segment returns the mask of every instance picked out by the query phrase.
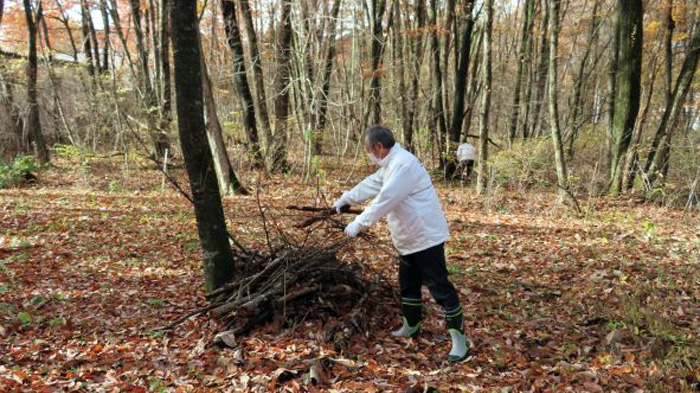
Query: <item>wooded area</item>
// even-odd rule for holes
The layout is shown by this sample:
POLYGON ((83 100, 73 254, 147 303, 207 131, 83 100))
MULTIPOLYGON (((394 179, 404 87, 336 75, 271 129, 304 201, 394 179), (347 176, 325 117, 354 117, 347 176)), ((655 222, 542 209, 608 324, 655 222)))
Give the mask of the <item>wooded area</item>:
MULTIPOLYGON (((210 360, 194 369, 233 375, 227 389, 356 389, 456 389, 462 391, 497 388, 554 392, 570 387, 587 391, 688 392, 700 390, 700 311, 697 268, 700 261, 700 2, 696 0, 361 0, 0 0, 0 225, 0 295, 0 334, 9 357, 0 357, 0 387, 50 390, 49 379, 110 383, 106 389, 150 385, 151 391, 205 391, 206 382, 179 390, 171 367, 139 366, 164 372, 155 377, 114 377, 115 366, 98 366, 99 382, 72 371, 36 383, 40 370, 21 363, 32 333, 50 340, 53 328, 82 331, 64 314, 39 323, 40 307, 60 309, 59 300, 45 295, 39 264, 23 273, 19 266, 42 261, 53 274, 61 274, 61 259, 85 258, 90 274, 143 269, 147 252, 127 251, 159 244, 157 273, 143 273, 173 299, 166 315, 155 311, 141 331, 155 342, 169 337, 210 360), (429 170, 449 222, 448 269, 464 287, 465 317, 479 349, 467 363, 446 368, 459 371, 454 378, 436 372, 443 366, 384 336, 362 332, 390 322, 392 250, 374 231, 355 242, 335 242, 347 221, 328 212, 288 212, 283 206, 298 203, 325 210, 336 194, 374 170, 365 158, 363 132, 374 123, 386 126, 429 170), (87 250, 92 230, 117 242, 107 268, 87 250), (456 151, 464 142, 475 146, 474 174, 467 178, 456 151), (103 210, 124 226, 98 229, 103 210), (228 338, 258 330, 268 343, 228 338), (213 355, 213 344, 238 348, 236 354, 213 355), (245 327, 232 328, 241 318, 232 308, 247 309, 245 327), (292 341, 307 353, 289 359, 292 341), (170 275, 191 281, 178 291, 170 275), (395 367, 417 370, 414 374, 392 374, 395 367), (357 385, 347 380, 354 371, 361 375, 357 385), (274 363, 275 341, 283 354, 274 363), (183 238, 197 247, 183 250, 183 238), (21 281, 32 293, 20 293, 21 281), (149 236, 138 238, 139 225, 149 236), (156 327, 173 323, 164 333, 156 327)), ((112 277, 109 284, 144 299, 160 298, 155 291, 138 292, 144 283, 125 284, 112 277)), ((93 361, 62 357, 71 370, 93 361)), ((414 341, 428 347, 440 335, 427 324, 431 340, 414 341)))

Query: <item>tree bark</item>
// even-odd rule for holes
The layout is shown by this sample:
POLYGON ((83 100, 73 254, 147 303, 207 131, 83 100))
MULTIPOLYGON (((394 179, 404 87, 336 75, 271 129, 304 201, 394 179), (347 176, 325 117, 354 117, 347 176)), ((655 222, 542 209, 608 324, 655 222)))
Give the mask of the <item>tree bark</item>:
POLYGON ((534 16, 534 0, 525 0, 523 12, 523 23, 521 33, 516 78, 513 96, 513 102, 508 124, 508 131, 509 145, 513 144, 517 130, 518 120, 520 108, 520 101, 522 81, 527 71, 530 61, 531 47, 530 47, 534 16))
POLYGON ((272 143, 268 152, 268 170, 273 171, 282 170, 288 168, 288 163, 286 157, 286 146, 288 138, 287 131, 289 112, 289 86, 290 82, 292 38, 291 11, 291 4, 289 0, 283 0, 282 5, 280 33, 276 59, 278 72, 275 89, 277 95, 275 101, 275 130, 272 143))
POLYGON ((129 47, 126 36, 124 35, 118 11, 117 4, 116 0, 110 0, 110 13, 115 30, 122 46, 123 51, 130 69, 132 76, 137 80, 139 80, 139 77, 137 73, 134 69, 134 62, 130 52, 129 47))
MULTIPOLYGON (((129 0, 131 6, 137 50, 139 54, 139 78, 143 104, 148 126, 149 133, 154 149, 155 157, 160 159, 165 156, 165 151, 169 149, 170 143, 167 134, 157 128, 155 118, 155 114, 154 110, 157 104, 151 81, 149 69, 148 52, 145 44, 141 21, 141 12, 139 0, 129 0)), ((146 20, 147 25, 149 20, 146 20)))
MULTIPOLYGON (((370 55, 371 57, 371 73, 369 87, 369 93, 368 108, 371 113, 370 123, 378 125, 381 121, 381 87, 380 76, 381 78, 380 64, 384 48, 385 36, 384 38, 383 20, 386 9, 386 0, 370 0, 371 6, 370 18, 371 27, 370 55)), ((365 122, 365 126, 370 125, 365 122)))
POLYGON ((250 6, 248 0, 238 0, 240 5, 248 42, 250 56, 250 60, 253 70, 255 93, 255 101, 257 108, 257 112, 260 123, 263 139, 264 150, 268 151, 272 142, 272 134, 267 106, 267 102, 264 81, 262 65, 262 60, 258 46, 257 38, 252 18, 250 6))
POLYGON ((229 193, 234 194, 248 195, 248 191, 243 186, 240 182, 233 169, 226 147, 223 136, 223 131, 218 117, 215 98, 213 92, 212 84, 204 57, 204 53, 200 38, 199 42, 201 58, 201 69, 204 101, 207 118, 206 126, 208 143, 211 150, 214 166, 218 182, 220 193, 224 195, 229 193))
POLYGON ((573 146, 577 136, 578 130, 581 126, 580 121, 582 98, 585 82, 585 72, 590 56, 600 23, 597 15, 600 2, 599 0, 595 0, 592 8, 591 17, 584 53, 578 68, 576 80, 574 82, 573 100, 571 102, 569 122, 568 127, 569 131, 568 138, 568 150, 567 154, 570 159, 573 158, 574 152, 573 146))
POLYGON ((30 143, 33 143, 36 151, 37 157, 40 163, 48 163, 50 160, 49 152, 45 142, 40 119, 39 108, 37 94, 38 60, 37 55, 37 25, 42 16, 42 2, 40 1, 35 17, 30 0, 23 0, 28 36, 28 55, 27 60, 26 75, 28 112, 25 125, 26 125, 30 143))
POLYGON ((563 199, 567 196, 567 191, 569 188, 566 165, 564 154, 560 128, 558 108, 558 94, 557 89, 558 85, 557 72, 557 56, 559 32, 559 14, 560 0, 550 0, 549 5, 549 60, 548 75, 549 83, 548 94, 549 116, 550 130, 554 147, 557 178, 560 198, 563 199))
POLYGON ((93 52, 93 58, 95 70, 97 73, 102 68, 100 63, 99 48, 99 42, 98 42, 95 28, 94 23, 91 12, 91 10, 88 6, 87 2, 85 2, 86 14, 90 35, 91 45, 93 52))
POLYGON ((692 84, 694 76, 697 70, 700 57, 700 18, 698 18, 693 29, 693 35, 688 44, 688 50, 679 74, 676 80, 671 99, 666 107, 650 148, 644 169, 647 176, 648 181, 647 188, 652 189, 658 177, 667 169, 663 167, 668 164, 668 157, 664 157, 663 153, 663 149, 670 148, 670 141, 680 113, 692 84))
MULTIPOLYGON (((455 94, 452 120, 449 137, 446 143, 445 157, 449 157, 445 166, 445 179, 452 179, 456 169, 456 150, 459 143, 464 117, 464 106, 470 59, 471 41, 474 20, 472 16, 472 10, 475 0, 465 0, 463 4, 464 16, 462 39, 460 44, 461 52, 456 59, 459 65, 455 81, 455 94)), ((484 43, 484 72, 483 77, 484 83, 490 83, 491 73, 491 32, 487 30, 492 26, 493 12, 493 3, 489 0, 484 6, 486 10, 486 29, 484 43)), ((490 104, 490 91, 483 90, 482 103, 490 104)), ((488 109, 482 109, 482 121, 484 116, 488 121, 488 109)), ((484 132, 488 135, 488 129, 479 129, 484 132)))
POLYGON ((539 56, 536 74, 535 99, 532 114, 532 121, 530 127, 525 126, 523 130, 523 139, 525 140, 532 136, 539 136, 541 132, 540 130, 541 114, 541 109, 545 98, 548 70, 549 38, 548 40, 549 8, 546 0, 541 0, 542 18, 540 42, 539 43, 539 56))
POLYGON ((102 17, 102 21, 104 34, 103 57, 100 70, 103 74, 109 70, 109 60, 110 38, 110 29, 109 16, 107 8, 107 0, 100 0, 100 9, 102 17))
MULTIPOLYGON (((487 173, 489 129, 488 128, 490 103, 491 97, 491 79, 492 75, 491 59, 493 12, 493 0, 485 0, 484 6, 486 14, 483 47, 483 64, 482 68, 483 78, 483 87, 481 104, 479 116, 480 121, 479 128, 478 164, 477 173, 477 184, 476 188, 477 194, 481 195, 486 191, 488 179, 487 173)), ((469 53, 470 48, 467 41, 467 45, 462 47, 463 55, 469 53)), ((460 72, 462 70, 462 66, 460 62, 460 72)), ((455 117, 458 115, 455 108, 455 117)), ((460 60, 464 63, 464 58, 460 60)), ((459 126, 461 129, 461 122, 459 126)))
POLYGON ((441 67, 440 48, 439 39, 437 29, 437 13, 438 9, 436 0, 430 0, 430 17, 432 50, 434 75, 433 94, 432 102, 434 113, 433 122, 434 120, 434 128, 433 132, 437 132, 436 139, 438 143, 438 150, 440 153, 440 166, 444 171, 446 163, 443 152, 445 152, 442 145, 443 138, 447 136, 447 128, 443 103, 443 76, 441 67))
POLYGON ((92 49, 89 25, 88 24, 88 15, 89 11, 87 8, 87 0, 80 0, 81 20, 82 40, 83 38, 82 50, 84 57, 85 55, 89 75, 94 78, 95 74, 95 69, 92 49))
POLYGON ((618 195, 621 190, 622 170, 621 166, 623 157, 629 147, 640 104, 641 76, 643 30, 642 23, 643 15, 642 0, 620 0, 620 6, 617 11, 618 17, 620 43, 615 84, 615 107, 612 132, 614 139, 612 159, 610 169, 610 176, 611 182, 609 191, 610 195, 618 195))
POLYGON ((243 123, 247 138, 250 153, 256 166, 264 166, 264 161, 260 146, 258 132, 256 122, 256 116, 254 103, 247 77, 242 41, 236 18, 236 10, 234 0, 222 0, 221 2, 225 33, 227 38, 227 42, 232 52, 234 79, 243 111, 243 123))
POLYGON ((177 112, 178 116, 178 127, 182 150, 190 182, 200 242, 203 252, 203 262, 206 292, 210 292, 224 285, 233 277, 235 268, 232 251, 229 244, 223 210, 218 185, 215 177, 211 152, 208 145, 203 115, 203 106, 201 64, 201 54, 198 42, 198 25, 195 13, 196 9, 196 2, 191 0, 173 0, 171 14, 177 112))
POLYGON ((160 83, 161 87, 161 130, 169 130, 172 119, 172 106, 171 102, 172 98, 170 60, 170 0, 160 0, 160 6, 161 10, 160 17, 160 51, 161 79, 160 83))
MULTIPOLYGON (((330 90, 330 86, 334 60, 336 55, 336 26, 341 4, 341 0, 334 0, 331 12, 331 19, 328 34, 328 46, 325 59, 324 72, 322 82, 321 93, 318 112, 315 128, 317 133, 321 133, 325 134, 324 130, 327 122, 327 115, 330 90)), ((320 135, 315 138, 315 153, 318 155, 322 153, 322 143, 323 139, 320 135)))
POLYGON ((417 0, 415 17, 416 21, 416 32, 413 37, 412 54, 413 66, 411 72, 411 83, 410 98, 407 112, 404 118, 403 130, 404 134, 404 145, 410 151, 414 151, 413 142, 415 120, 416 118, 416 111, 419 106, 418 99, 421 69, 423 54, 424 29, 425 25, 425 6, 424 0, 417 0))

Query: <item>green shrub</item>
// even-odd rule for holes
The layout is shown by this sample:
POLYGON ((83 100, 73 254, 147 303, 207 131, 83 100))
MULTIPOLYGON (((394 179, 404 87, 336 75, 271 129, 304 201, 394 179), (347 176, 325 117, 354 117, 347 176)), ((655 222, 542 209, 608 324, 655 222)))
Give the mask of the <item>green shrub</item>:
POLYGON ((8 188, 17 186, 34 177, 35 176, 31 173, 36 171, 40 167, 33 156, 19 156, 11 162, 7 164, 0 164, 0 189, 8 188))
POLYGON ((524 143, 515 144, 511 149, 502 150, 493 155, 489 163, 496 182, 511 187, 515 187, 521 189, 528 188, 537 184, 546 185, 552 183, 552 177, 555 173, 554 166, 553 152, 551 140, 543 138, 541 139, 531 139, 524 143))

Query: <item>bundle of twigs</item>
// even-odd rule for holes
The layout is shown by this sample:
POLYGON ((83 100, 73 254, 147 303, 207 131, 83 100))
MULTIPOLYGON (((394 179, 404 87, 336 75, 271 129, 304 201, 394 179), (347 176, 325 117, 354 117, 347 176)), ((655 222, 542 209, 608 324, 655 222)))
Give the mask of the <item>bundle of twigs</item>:
MULTIPOLYGON (((297 224, 295 228, 304 228, 302 240, 296 239, 263 219, 269 248, 268 253, 246 253, 237 263, 241 268, 233 281, 206 295, 209 305, 186 316, 165 328, 169 328, 198 312, 208 312, 220 322, 224 330, 214 338, 213 344, 235 346, 235 337, 249 334, 252 329, 273 320, 289 327, 297 326, 302 320, 320 319, 324 322, 326 338, 334 343, 339 350, 346 347, 353 334, 365 325, 378 299, 391 297, 392 291, 380 273, 356 259, 350 258, 339 259, 336 254, 353 239, 342 236, 343 222, 334 217, 335 209, 289 206, 288 209, 306 212, 301 223, 297 224), (277 245, 273 247, 269 231, 277 228, 277 245)), ((360 211, 350 211, 356 214, 360 211)))

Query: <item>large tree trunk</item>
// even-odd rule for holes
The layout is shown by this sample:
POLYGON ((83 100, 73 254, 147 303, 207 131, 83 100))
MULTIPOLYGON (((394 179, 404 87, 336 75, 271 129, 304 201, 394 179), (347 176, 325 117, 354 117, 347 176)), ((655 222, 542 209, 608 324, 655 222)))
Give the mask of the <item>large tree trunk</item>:
POLYGON ((232 251, 230 247, 219 190, 214 172, 212 157, 207 140, 203 115, 203 106, 201 64, 201 55, 198 40, 197 20, 195 14, 196 2, 191 0, 173 0, 171 13, 172 23, 172 39, 173 43, 176 98, 178 118, 178 127, 182 150, 190 182, 200 241, 203 252, 203 261, 205 280, 205 289, 209 292, 222 286, 233 277, 235 268, 232 251))
POLYGON ((614 140, 610 170, 610 176, 611 182, 609 192, 612 196, 621 192, 622 168, 622 162, 626 152, 629 147, 640 105, 641 75, 643 31, 642 23, 643 15, 642 0, 620 0, 620 6, 617 11, 618 16, 620 43, 615 84, 615 107, 612 132, 614 140))
POLYGON ((40 0, 38 8, 35 18, 30 0, 23 0, 28 34, 28 54, 26 72, 27 95, 28 111, 26 122, 27 131, 30 143, 33 143, 39 162, 44 163, 48 163, 50 159, 49 152, 44 139, 41 126, 37 93, 38 62, 37 53, 37 29, 38 23, 42 16, 42 4, 40 0))
POLYGON ((288 139, 287 131, 289 112, 289 86, 290 82, 292 38, 291 9, 291 4, 289 0, 283 0, 282 5, 280 35, 276 53, 277 57, 276 59, 278 72, 275 89, 277 95, 275 101, 275 130, 272 143, 268 152, 268 170, 273 171, 285 169, 288 165, 286 157, 286 146, 288 139))
MULTIPOLYGON (((483 45, 483 67, 482 71, 483 75, 483 86, 482 97, 479 116, 480 121, 479 128, 478 162, 477 175, 477 186, 476 190, 479 195, 483 194, 486 189, 488 179, 487 170, 489 129, 488 131, 489 114, 491 94, 491 67, 492 28, 493 22, 493 0, 485 0, 484 8, 486 13, 484 38, 483 45)), ((468 45, 462 48, 463 54, 465 50, 468 55, 470 49, 468 45)), ((457 111, 454 115, 457 116, 457 111)))
MULTIPOLYGON (((448 138, 446 142, 444 155, 448 158, 445 167, 445 175, 446 179, 451 179, 455 173, 456 165, 456 160, 455 153, 459 144, 464 117, 464 107, 470 59, 471 41, 474 20, 472 14, 472 9, 474 4, 474 0, 465 0, 463 4, 464 20, 463 24, 462 40, 460 44, 461 52, 456 59, 458 66, 457 74, 455 76, 455 93, 452 121, 448 138)), ((484 68, 488 66, 488 70, 484 69, 484 83, 490 80, 491 66, 490 59, 491 37, 489 36, 490 32, 486 30, 486 36, 484 42, 484 68)), ((492 25, 492 9, 493 3, 485 4, 487 11, 486 19, 487 29, 492 25), (491 15, 488 15, 490 6, 491 10, 491 15)), ((482 105, 485 101, 490 102, 490 92, 485 92, 482 101, 482 105)), ((488 117, 488 108, 484 113, 482 107, 482 116, 488 117)), ((482 131, 487 133, 487 129, 482 131)))
POLYGON ((223 0, 221 1, 224 26, 228 44, 232 52, 234 79, 243 111, 243 123, 247 138, 249 151, 252 158, 256 166, 260 166, 264 165, 264 161, 259 141, 254 103, 247 77, 242 41, 236 18, 236 10, 234 0, 223 0))
POLYGON ((668 157, 664 157, 663 150, 670 149, 670 140, 673 134, 673 130, 692 84, 694 76, 696 72, 700 58, 700 18, 698 18, 695 23, 693 35, 688 44, 688 50, 675 84, 671 98, 666 107, 661 121, 654 137, 647 159, 645 166, 645 171, 647 175, 648 181, 647 187, 652 188, 659 175, 665 171, 664 165, 668 163, 668 157))
POLYGON ((248 42, 250 56, 250 60, 253 70, 255 93, 255 103, 263 137, 263 145, 265 150, 269 152, 272 141, 272 134, 267 106, 267 102, 264 81, 260 51, 258 47, 257 38, 252 18, 252 14, 248 0, 239 0, 248 42))
POLYGON ((520 111, 520 103, 522 82, 531 62, 530 57, 532 49, 530 45, 532 42, 531 36, 534 23, 534 4, 535 0, 525 0, 523 12, 523 23, 521 33, 516 78, 513 96, 513 102, 508 124, 508 136, 509 144, 512 145, 517 131, 518 119, 520 111))
POLYGON ((557 89, 558 85, 557 72, 557 55, 559 31, 559 12, 560 0, 550 0, 549 7, 549 63, 548 74, 549 84, 548 93, 549 115, 549 122, 555 155, 555 161, 558 185, 559 189, 559 194, 562 199, 566 197, 566 191, 569 187, 559 121, 558 104, 558 94, 557 89))

